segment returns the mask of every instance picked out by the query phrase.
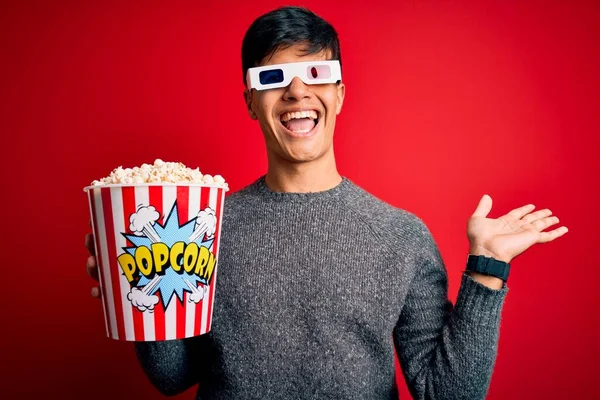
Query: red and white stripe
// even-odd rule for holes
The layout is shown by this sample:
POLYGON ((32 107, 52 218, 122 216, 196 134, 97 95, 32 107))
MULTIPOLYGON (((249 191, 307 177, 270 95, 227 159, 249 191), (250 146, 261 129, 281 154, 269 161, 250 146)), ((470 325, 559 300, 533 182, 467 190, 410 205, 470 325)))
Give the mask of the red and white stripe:
POLYGON ((214 300, 223 204, 226 192, 221 188, 204 187, 200 185, 124 186, 96 187, 89 190, 88 195, 97 256, 100 267, 99 271, 105 321, 107 335, 113 339, 131 341, 146 341, 178 339, 199 335, 210 332, 214 300), (196 217, 199 211, 209 206, 214 210, 217 217, 217 224, 212 251, 217 259, 210 285, 203 298, 198 304, 189 301, 189 293, 185 291, 183 304, 175 294, 165 311, 161 301, 155 306, 153 314, 147 311, 143 312, 132 306, 127 296, 131 288, 117 261, 118 256, 125 252, 122 248, 132 246, 121 233, 132 233, 129 229, 129 216, 142 204, 154 206, 162 217, 161 223, 164 224, 176 199, 178 204, 179 222, 183 224, 196 217))

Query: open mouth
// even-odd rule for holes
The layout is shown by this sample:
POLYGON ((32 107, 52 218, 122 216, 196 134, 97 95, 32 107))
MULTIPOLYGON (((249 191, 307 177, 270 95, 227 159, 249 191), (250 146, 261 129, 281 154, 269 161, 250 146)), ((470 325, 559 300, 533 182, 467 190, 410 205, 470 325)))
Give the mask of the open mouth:
POLYGON ((307 111, 284 112, 280 117, 281 124, 294 136, 307 136, 312 132, 319 122, 319 113, 315 110, 305 110, 307 111))

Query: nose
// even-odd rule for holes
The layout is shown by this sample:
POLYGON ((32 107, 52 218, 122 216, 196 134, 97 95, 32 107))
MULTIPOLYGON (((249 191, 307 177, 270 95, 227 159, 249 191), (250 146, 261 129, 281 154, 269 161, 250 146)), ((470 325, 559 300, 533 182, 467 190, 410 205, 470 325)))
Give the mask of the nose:
POLYGON ((311 97, 312 93, 310 90, 309 85, 307 85, 298 77, 294 77, 291 82, 286 88, 284 95, 284 100, 296 100, 296 101, 307 98, 311 97))

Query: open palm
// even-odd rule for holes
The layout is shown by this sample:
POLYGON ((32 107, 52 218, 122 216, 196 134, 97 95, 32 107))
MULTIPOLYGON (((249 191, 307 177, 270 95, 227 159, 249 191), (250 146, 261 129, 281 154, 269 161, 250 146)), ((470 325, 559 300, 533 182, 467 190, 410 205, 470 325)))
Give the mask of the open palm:
POLYGON ((566 233, 568 229, 564 226, 550 231, 543 232, 549 227, 558 223, 559 219, 548 209, 544 209, 534 212, 535 206, 530 204, 517 208, 496 219, 486 218, 492 207, 492 198, 488 195, 483 195, 475 211, 468 222, 467 235, 470 242, 470 254, 485 255, 508 263, 514 258, 536 243, 544 243, 552 241, 566 233))

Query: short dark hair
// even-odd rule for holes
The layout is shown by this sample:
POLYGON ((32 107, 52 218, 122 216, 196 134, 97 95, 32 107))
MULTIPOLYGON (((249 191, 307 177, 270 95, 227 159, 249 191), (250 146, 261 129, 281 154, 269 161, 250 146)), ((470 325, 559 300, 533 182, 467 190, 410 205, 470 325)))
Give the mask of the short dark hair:
POLYGON ((339 40, 337 33, 333 26, 313 12, 303 7, 291 6, 286 6, 278 8, 259 17, 250 25, 244 37, 242 45, 242 61, 244 86, 246 82, 246 74, 248 69, 259 65, 264 59, 272 56, 276 51, 297 44, 307 43, 307 54, 313 54, 328 50, 332 59, 341 61, 341 56, 339 40))

